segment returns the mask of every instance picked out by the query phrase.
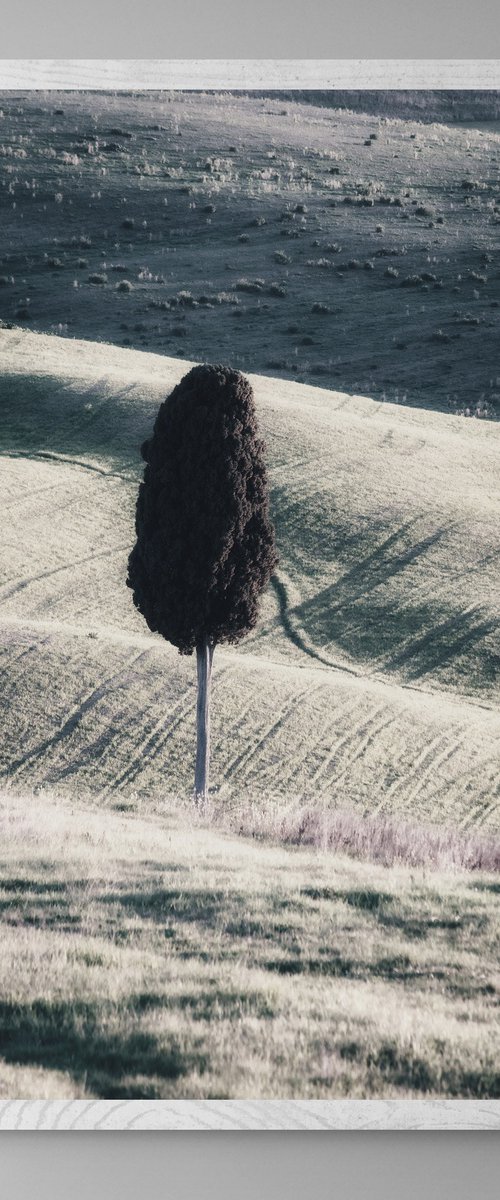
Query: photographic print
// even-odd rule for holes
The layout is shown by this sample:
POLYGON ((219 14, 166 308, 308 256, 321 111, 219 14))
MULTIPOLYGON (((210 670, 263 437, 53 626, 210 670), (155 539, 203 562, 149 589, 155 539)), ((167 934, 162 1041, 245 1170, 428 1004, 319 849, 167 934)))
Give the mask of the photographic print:
POLYGON ((24 1101, 491 1101, 500 1098, 499 966, 500 816, 499 803, 500 91, 489 90, 200 87, 4 90, 0 94, 0 359, 2 566, 0 593, 1 657, 0 1098, 24 1101))

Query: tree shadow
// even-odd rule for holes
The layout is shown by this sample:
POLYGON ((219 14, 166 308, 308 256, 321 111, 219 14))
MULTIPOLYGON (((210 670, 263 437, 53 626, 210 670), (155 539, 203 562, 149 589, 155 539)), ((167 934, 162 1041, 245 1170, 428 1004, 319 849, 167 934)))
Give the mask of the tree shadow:
MULTIPOLYGON (((318 559, 325 563, 345 562, 361 556, 367 544, 367 535, 353 528, 340 512, 327 510, 328 499, 323 489, 314 492, 309 479, 305 495, 298 494, 288 486, 274 486, 271 491, 271 502, 277 542, 288 569, 296 570, 301 575, 315 577, 318 559)), ((372 537, 379 526, 375 524, 369 533, 372 537)))
POLYGON ((328 647, 334 645, 347 653, 353 661, 373 663, 379 670, 400 675, 408 681, 415 681, 458 662, 474 663, 474 671, 469 670, 468 677, 474 677, 474 687, 494 681, 500 659, 485 642, 500 629, 500 617, 490 616, 480 605, 461 609, 458 593, 456 606, 443 604, 434 599, 412 602, 408 583, 408 599, 402 595, 389 602, 374 593, 390 585, 410 567, 423 561, 426 555, 446 537, 448 530, 443 526, 425 537, 408 542, 412 523, 405 523, 345 571, 341 578, 301 604, 290 607, 284 583, 277 576, 273 581, 280 609, 280 617, 288 637, 304 652, 322 661, 327 661, 328 647))
POLYGON ((101 1002, 73 1002, 36 1000, 29 1004, 0 1002, 0 1054, 8 1063, 36 1066, 67 1073, 77 1082, 85 1085, 92 1094, 104 1099, 129 1098, 139 1099, 154 1098, 160 1095, 162 1081, 174 1081, 193 1068, 203 1071, 207 1063, 202 1055, 186 1053, 171 1034, 166 1041, 142 1030, 121 1034, 116 1022, 131 1021, 141 1012, 163 1004, 162 997, 147 994, 130 998, 121 1008, 101 1002))
MULTIPOLYGON (((456 612, 435 624, 431 630, 413 640, 384 664, 385 669, 391 671, 403 670, 409 679, 416 680, 433 671, 441 668, 451 661, 457 661, 477 649, 484 640, 500 628, 500 618, 493 617, 484 619, 484 610, 477 606, 472 609, 456 612)), ((480 657, 484 660, 481 674, 489 677, 491 673, 486 667, 491 657, 483 647, 480 657)))

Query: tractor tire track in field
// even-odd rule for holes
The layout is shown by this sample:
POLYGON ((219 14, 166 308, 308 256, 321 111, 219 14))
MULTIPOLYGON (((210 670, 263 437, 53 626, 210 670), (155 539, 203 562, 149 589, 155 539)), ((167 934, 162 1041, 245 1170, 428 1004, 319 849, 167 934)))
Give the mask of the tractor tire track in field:
POLYGON ((28 645, 22 647, 16 655, 8 655, 7 651, 8 647, 3 647, 0 656, 0 664, 3 656, 7 659, 7 666, 0 667, 0 676, 4 675, 9 677, 12 683, 13 668, 17 668, 18 664, 26 657, 30 655, 40 647, 47 646, 51 642, 50 634, 47 637, 35 640, 31 639, 28 645))
MULTIPOLYGON (((484 824, 484 818, 478 822, 477 812, 481 805, 481 798, 484 797, 482 813, 491 806, 491 794, 499 788, 500 768, 500 743, 498 751, 468 769, 464 769, 457 775, 445 781, 433 794, 433 803, 438 800, 442 802, 450 792, 452 800, 458 795, 462 798, 462 808, 465 814, 462 818, 457 818, 460 829, 467 830, 474 826, 484 824), (474 795, 469 808, 465 809, 464 804, 464 796, 474 788, 474 795)), ((494 803, 493 810, 497 807, 494 803)))
MULTIPOLYGON (((493 756, 497 724, 492 714, 485 716, 474 706, 464 710, 435 693, 435 705, 411 700, 392 683, 389 690, 378 681, 353 681, 299 665, 228 653, 221 655, 214 709, 218 741, 213 754, 214 776, 223 792, 229 789, 288 794, 295 784, 299 793, 317 792, 318 804, 332 806, 340 787, 346 803, 364 801, 371 810, 398 812, 418 804, 419 814, 430 821, 453 817, 461 825, 493 824, 496 816, 499 763, 493 756)), ((103 628, 97 641, 87 643, 88 631, 56 622, 20 622, 10 618, 6 627, 13 657, 11 708, 6 720, 4 774, 46 785, 69 779, 71 787, 98 788, 100 796, 134 788, 153 794, 162 787, 186 790, 193 742, 195 695, 179 662, 152 639, 103 628), (62 710, 64 690, 43 708, 46 682, 63 670, 72 711, 62 710), (15 714, 24 694, 34 712, 28 736, 38 735, 38 745, 22 746, 23 728, 15 714), (88 709, 96 707, 72 742, 71 738, 88 709), (164 698, 161 678, 172 677, 164 698), (7 757, 17 751, 18 756, 9 772, 7 757), (139 687, 126 686, 132 670, 139 687), (76 705, 80 679, 85 694, 76 705), (105 696, 113 687, 120 689, 110 701, 105 696), (136 667, 149 656, 148 666, 136 667)))
POLYGON ((498 797, 500 793, 500 745, 498 753, 494 756, 484 761, 475 768, 460 776, 463 791, 470 791, 476 782, 478 770, 487 771, 483 784, 483 795, 486 791, 485 800, 478 817, 481 797, 476 794, 474 798, 474 805, 461 823, 461 828, 468 830, 473 826, 484 824, 489 813, 495 811, 498 805, 498 797))
MULTIPOLYGON (((110 782, 106 790, 120 790, 134 782, 144 766, 148 764, 160 755, 172 736, 185 719, 190 709, 194 709, 194 695, 192 685, 188 684, 185 689, 169 710, 156 720, 148 732, 147 741, 139 740, 135 747, 128 765, 123 771, 110 782)), ((154 711, 164 689, 160 688, 148 711, 154 711)))
POLYGON ((398 776, 390 786, 385 791, 376 811, 380 811, 387 806, 385 802, 394 800, 402 788, 407 786, 413 776, 419 778, 419 772, 429 761, 432 765, 434 752, 446 736, 440 732, 432 739, 430 743, 426 743, 411 765, 408 771, 398 776))
MULTIPOLYGON (((259 789, 275 782, 276 775, 276 762, 272 762, 265 766, 260 760, 256 765, 253 761, 257 753, 264 744, 271 740, 274 732, 286 725, 287 719, 292 716, 297 705, 306 695, 308 699, 322 689, 322 684, 317 684, 296 696, 286 707, 284 718, 280 717, 276 723, 266 733, 263 739, 254 749, 254 753, 250 756, 253 764, 249 772, 246 768, 248 760, 245 764, 242 779, 248 784, 258 773, 258 783, 259 789)), ((286 760, 292 764, 292 775, 297 774, 303 759, 304 733, 299 729, 293 728, 290 732, 290 754, 286 756, 286 760)), ((279 760, 279 777, 281 787, 285 786, 287 778, 287 773, 283 774, 281 767, 284 758, 280 755, 279 760)), ((309 736, 308 731, 304 731, 307 740, 309 736)))
POLYGON ((495 786, 493 799, 489 799, 486 804, 481 813, 481 819, 473 823, 480 825, 486 823, 492 814, 493 815, 500 806, 500 780, 495 786))
MULTIPOLYGON (((343 745, 353 737, 350 731, 347 735, 342 734, 330 747, 326 754, 316 769, 309 782, 311 786, 315 785, 318 779, 327 771, 328 767, 335 757, 340 746, 343 745)), ((345 722, 350 720, 351 714, 355 713, 359 707, 359 701, 357 697, 352 703, 347 705, 347 712, 342 711, 338 718, 345 722)), ((331 728, 331 720, 330 723, 325 725, 317 741, 309 750, 313 753, 322 740, 328 728, 331 728)))
MULTIPOLYGON (((286 786, 290 787, 294 780, 310 759, 314 760, 318 758, 322 749, 323 755, 318 767, 322 765, 325 756, 330 753, 330 747, 324 744, 328 734, 332 729, 332 720, 331 711, 329 709, 327 719, 322 722, 316 730, 316 735, 312 739, 310 733, 306 732, 307 742, 302 758, 289 761, 289 769, 284 771, 280 772, 280 778, 286 786)), ((325 692, 324 685, 318 691, 325 692)), ((328 688, 328 699, 330 694, 328 688)))
POLYGON ((12 763, 9 769, 9 776, 13 778, 24 770, 27 766, 31 766, 43 758, 47 751, 52 751, 64 741, 67 737, 72 735, 87 712, 113 689, 113 685, 120 681, 119 686, 123 686, 127 680, 123 678, 125 673, 150 652, 144 650, 133 655, 120 669, 97 686, 92 688, 72 710, 58 730, 52 734, 12 763))
POLYGON ((302 689, 294 696, 284 703, 279 713, 263 731, 259 730, 256 737, 251 744, 234 757, 224 771, 224 780, 230 778, 237 773, 242 779, 246 779, 248 774, 246 769, 249 762, 253 759, 260 749, 284 723, 288 716, 306 695, 310 695, 313 690, 318 691, 320 686, 319 682, 314 688, 308 687, 302 689), (241 772, 242 766, 245 769, 241 772))
MULTIPOLYGON (((296 754, 288 759, 289 769, 279 770, 279 781, 282 787, 290 788, 297 776, 310 758, 317 754, 319 746, 324 743, 325 738, 332 727, 332 717, 331 709, 326 720, 320 726, 317 736, 312 740, 308 728, 305 732, 305 738, 295 740, 296 754)), ((261 776, 265 785, 269 780, 269 776, 276 773, 276 766, 265 769, 261 776)), ((348 708, 349 715, 359 707, 359 703, 355 702, 348 708)), ((324 684, 319 684, 318 688, 314 688, 315 695, 325 690, 324 684)), ((307 787, 311 786, 312 781, 307 778, 307 787)), ((330 755, 330 750, 326 749, 325 757, 330 755)), ((312 696, 312 691, 308 691, 308 696, 312 696)), ((323 766, 323 760, 319 766, 323 766)))
POLYGON ((130 548, 128 543, 123 545, 112 547, 107 549, 61 565, 57 567, 49 569, 36 575, 30 576, 17 582, 16 584, 6 584, 0 591, 0 602, 9 598, 30 586, 32 584, 66 571, 70 571, 79 566, 120 553, 130 548))
POLYGON ((356 749, 345 765, 337 774, 333 774, 328 777, 328 786, 337 786, 342 783, 356 762, 363 757, 369 746, 373 743, 374 739, 395 721, 394 713, 387 714, 387 705, 379 706, 369 719, 360 727, 354 728, 352 738, 346 743, 348 745, 355 741, 356 749), (377 725, 377 718, 384 714, 383 719, 377 725))
MULTIPOLYGON (((10 503, 2 503, 2 509, 4 513, 13 510, 18 511, 19 507, 38 498, 43 494, 56 491, 60 488, 59 481, 51 483, 41 487, 30 490, 18 496, 10 503)), ((1 454, 0 457, 8 457, 1 454)))
POLYGON ((440 767, 458 752, 466 736, 465 730, 461 735, 457 736, 456 731, 450 731, 449 736, 443 735, 441 741, 445 743, 442 751, 437 755, 432 755, 429 759, 424 761, 424 768, 422 774, 419 775, 413 790, 409 789, 409 798, 411 803, 415 802, 425 788, 430 777, 438 771, 440 767))
POLYGON ((101 467, 94 463, 84 460, 58 454, 54 452, 44 451, 31 451, 27 453, 22 451, 18 453, 12 451, 7 454, 0 453, 1 458, 48 462, 73 467, 96 473, 107 478, 116 478, 126 482, 135 481, 138 472, 133 472, 133 463, 127 464, 130 470, 129 475, 101 467))
MULTIPOLYGON (((315 784, 326 772, 329 764, 341 752, 356 742, 357 726, 354 724, 349 730, 338 739, 329 756, 328 761, 322 764, 322 769, 316 773, 314 780, 315 784)), ((360 728, 363 733, 371 723, 373 717, 360 728)), ((375 716, 386 710, 383 706, 376 710, 375 716)), ((328 774, 328 783, 324 786, 329 787, 332 781, 332 776, 328 774)), ((355 704, 353 705, 354 711, 359 706, 355 704)))
MULTIPOLYGON (((107 784, 102 794, 107 795, 112 791, 118 791, 133 784, 144 768, 160 757, 175 733, 190 713, 195 714, 195 688, 194 679, 185 688, 177 700, 154 721, 147 730, 143 728, 132 752, 131 758, 127 766, 107 784)), ((164 695, 164 685, 160 685, 147 709, 151 716, 158 710, 164 695)), ((220 668, 217 674, 217 680, 235 670, 235 666, 220 668)))

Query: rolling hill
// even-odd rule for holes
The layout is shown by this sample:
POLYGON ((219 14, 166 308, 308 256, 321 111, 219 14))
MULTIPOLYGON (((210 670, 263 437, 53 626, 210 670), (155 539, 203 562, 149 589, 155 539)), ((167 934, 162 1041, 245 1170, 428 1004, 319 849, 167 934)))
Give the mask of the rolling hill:
POLYGON ((34 93, 0 95, 0 320, 36 330, 111 342, 188 360, 211 361, 214 351, 232 367, 407 405, 499 419, 498 345, 500 321, 500 262, 498 249, 500 137, 497 94, 461 93, 458 106, 446 92, 380 93, 339 94, 329 90, 307 103, 300 92, 288 98, 180 92, 126 94, 34 93))
MULTIPOLYGON (((328 810, 344 808, 460 827, 496 830, 499 825, 500 674, 498 426, 265 377, 251 376, 267 446, 280 567, 264 600, 259 628, 237 649, 218 647, 214 662, 213 735, 213 794, 227 809, 301 796, 328 810)), ((137 449, 151 427, 159 402, 190 365, 183 360, 105 345, 0 329, 1 487, 4 535, 0 612, 3 684, 2 776, 17 792, 42 786, 122 804, 190 793, 193 759, 195 666, 149 632, 134 609, 125 582, 126 557, 133 540, 133 509, 142 464, 137 449)))

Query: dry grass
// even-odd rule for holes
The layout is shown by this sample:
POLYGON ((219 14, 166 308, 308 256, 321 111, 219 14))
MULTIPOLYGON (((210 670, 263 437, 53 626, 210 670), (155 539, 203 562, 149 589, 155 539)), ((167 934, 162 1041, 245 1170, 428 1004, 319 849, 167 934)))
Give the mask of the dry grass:
POLYGON ((447 871, 455 869, 495 873, 500 871, 500 837, 496 834, 466 832, 453 828, 406 821, 382 814, 364 816, 352 809, 328 810, 312 801, 308 803, 300 800, 285 803, 281 797, 275 800, 266 796, 227 809, 227 805, 209 801, 203 808, 202 819, 212 821, 217 827, 255 838, 269 838, 285 845, 306 846, 363 859, 389 867, 399 864, 447 871))
POLYGON ((0 1094, 11 1098, 122 1097, 147 1098, 500 1097, 498 1009, 498 883, 489 875, 384 868, 309 849, 286 849, 227 836, 170 809, 163 818, 91 808, 51 796, 19 797, 6 793, 1 801, 0 1094))

